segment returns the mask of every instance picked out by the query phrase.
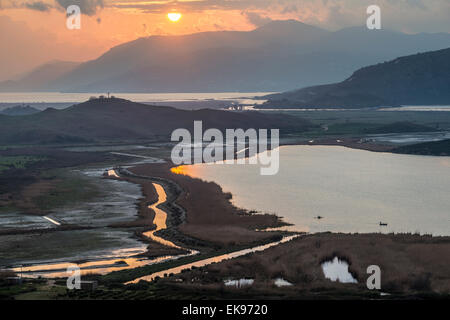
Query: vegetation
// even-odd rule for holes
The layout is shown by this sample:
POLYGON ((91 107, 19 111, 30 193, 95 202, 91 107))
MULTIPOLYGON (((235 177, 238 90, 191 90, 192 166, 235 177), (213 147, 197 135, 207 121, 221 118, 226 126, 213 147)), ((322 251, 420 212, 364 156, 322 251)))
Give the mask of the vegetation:
POLYGON ((368 276, 367 267, 374 264, 378 265, 382 271, 381 284, 382 291, 394 294, 450 294, 450 272, 448 268, 449 258, 446 254, 450 247, 450 237, 436 237, 411 234, 346 234, 323 233, 306 235, 275 247, 270 248, 264 251, 210 265, 200 270, 193 270, 176 276, 185 287, 208 287, 217 289, 223 279, 230 278, 234 279, 249 278, 255 279, 255 285, 265 286, 274 279, 280 277, 292 283, 294 292, 289 292, 295 299, 299 289, 311 292, 324 291, 336 289, 362 292, 367 291, 366 282, 368 276), (342 284, 330 281, 324 277, 321 267, 321 262, 335 256, 344 257, 349 264, 349 272, 358 280, 357 284, 342 284))
POLYGON ((84 276, 84 280, 96 280, 100 283, 96 291, 78 290, 66 290, 65 278, 50 284, 38 279, 19 285, 8 285, 0 280, 0 298, 29 299, 116 299, 138 300, 161 299, 338 299, 445 299, 450 298, 448 259, 447 254, 450 244, 450 237, 436 237, 411 234, 344 234, 322 233, 306 235, 286 243, 270 248, 263 252, 259 252, 199 268, 194 268, 175 275, 168 275, 151 282, 141 281, 135 284, 125 285, 123 283, 145 275, 177 266, 221 253, 216 252, 170 261, 160 264, 115 272, 102 276, 93 274, 84 276), (326 279, 321 269, 321 263, 326 259, 337 255, 345 257, 349 264, 349 270, 359 281, 355 284, 344 284, 326 279), (378 264, 382 271, 380 291, 368 290, 366 286, 367 265, 378 264), (255 282, 251 286, 238 289, 224 286, 223 279, 253 278, 255 282), (277 288, 272 281, 280 277, 290 282, 293 286, 277 288), (380 296, 381 291, 390 295, 380 296))
MULTIPOLYGON (((450 130, 450 112, 391 111, 361 110, 349 110, 337 111, 329 110, 307 111, 278 111, 277 112, 308 120, 316 126, 303 134, 306 137, 329 135, 347 134, 360 135, 368 134, 377 128, 384 128, 381 133, 387 133, 420 132, 433 130, 436 131, 446 131, 450 130)), ((264 111, 267 112, 275 112, 273 111, 264 111)))
POLYGON ((242 250, 247 248, 261 245, 280 240, 280 235, 276 235, 271 238, 245 245, 241 245, 231 246, 227 248, 218 250, 210 250, 200 254, 177 259, 157 264, 150 265, 142 267, 117 271, 108 274, 103 276, 92 276, 101 283, 108 286, 116 286, 136 279, 143 276, 150 275, 156 272, 177 267, 183 265, 231 252, 242 250))
POLYGON ((24 169, 31 164, 35 162, 45 160, 45 158, 43 157, 27 156, 1 156, 0 154, 0 173, 3 171, 10 169, 24 169))
POLYGON ((445 140, 428 142, 398 147, 391 152, 408 154, 429 155, 446 156, 450 155, 450 138, 445 140))
POLYGON ((84 202, 94 198, 100 194, 100 190, 86 178, 66 172, 57 172, 50 175, 47 179, 53 181, 51 188, 45 192, 43 192, 32 199, 36 207, 43 211, 79 202, 84 202))

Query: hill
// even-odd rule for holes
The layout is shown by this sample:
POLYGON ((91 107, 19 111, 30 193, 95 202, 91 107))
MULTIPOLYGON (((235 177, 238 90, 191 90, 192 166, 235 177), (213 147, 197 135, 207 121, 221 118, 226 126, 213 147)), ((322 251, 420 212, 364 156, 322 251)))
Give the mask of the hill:
POLYGON ((392 152, 397 153, 408 154, 425 155, 446 156, 450 156, 450 138, 445 140, 437 141, 408 145, 399 147, 392 150, 392 152))
POLYGON ((450 48, 441 50, 401 57, 391 61, 359 69, 344 81, 333 84, 309 87, 289 92, 267 96, 269 101, 260 107, 265 108, 359 108, 385 106, 410 105, 435 105, 450 104, 450 48))
POLYGON ((203 121, 203 130, 210 128, 216 128, 220 130, 239 128, 245 129, 252 128, 278 128, 282 130, 293 130, 300 131, 305 130, 311 126, 310 122, 294 117, 264 114, 256 112, 235 112, 205 109, 190 111, 176 109, 171 107, 153 106, 115 98, 102 98, 95 99, 60 110, 49 108, 44 111, 25 117, 16 117, 0 116, 0 144, 7 144, 74 143, 92 141, 130 141, 156 139, 168 140, 172 131, 178 128, 186 128, 192 132, 194 119, 203 121))
MULTIPOLYGON (((349 76, 358 68, 408 54, 450 47, 450 34, 418 34, 412 35, 384 30, 369 30, 364 27, 348 28, 335 32, 328 31, 293 20, 286 21, 273 21, 255 30, 246 32, 228 31, 206 32, 187 35, 171 36, 153 36, 134 40, 112 48, 96 59, 83 63, 53 79, 42 79, 34 90, 47 91, 78 92, 223 92, 227 91, 242 92, 281 91, 318 84, 335 82, 349 76)), ((0 90, 7 91, 24 91, 22 84, 4 83, 0 90)))
POLYGON ((0 114, 11 116, 18 116, 29 115, 40 112, 42 111, 28 105, 26 106, 19 105, 17 106, 11 107, 4 109, 0 111, 0 114))

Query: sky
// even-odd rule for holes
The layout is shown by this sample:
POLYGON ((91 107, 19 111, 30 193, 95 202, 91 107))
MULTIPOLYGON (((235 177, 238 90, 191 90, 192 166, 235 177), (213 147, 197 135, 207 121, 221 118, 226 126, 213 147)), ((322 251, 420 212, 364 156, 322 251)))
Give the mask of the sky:
POLYGON ((375 4, 381 6, 382 28, 410 33, 429 32, 450 32, 450 0, 182 0, 176 1, 154 0, 0 0, 0 81, 14 79, 34 67, 51 60, 84 61, 96 58, 113 46, 142 37, 157 35, 169 35, 184 34, 207 31, 230 30, 248 31, 274 20, 294 19, 329 30, 338 30, 346 27, 359 25, 364 26, 367 18, 366 10, 369 5, 375 4), (73 3, 81 7, 81 29, 69 30, 66 26, 66 8, 73 3), (178 12, 183 15, 178 22, 171 22, 167 17, 168 12, 178 12))

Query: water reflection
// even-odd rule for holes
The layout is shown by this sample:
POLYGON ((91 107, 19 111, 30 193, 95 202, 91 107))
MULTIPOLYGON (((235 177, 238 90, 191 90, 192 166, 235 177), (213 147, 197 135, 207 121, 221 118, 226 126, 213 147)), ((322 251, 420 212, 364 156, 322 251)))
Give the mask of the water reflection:
POLYGON ((157 206, 167 201, 167 196, 162 186, 156 183, 153 183, 158 195, 158 201, 152 205, 148 207, 153 210, 155 214, 154 220, 153 222, 156 226, 155 230, 150 231, 144 233, 145 236, 153 240, 153 241, 157 242, 166 246, 182 249, 182 248, 176 245, 172 242, 155 235, 157 231, 167 228, 166 222, 167 218, 167 214, 157 206))
POLYGON ((184 175, 188 175, 189 176, 193 174, 188 171, 192 171, 192 167, 184 165, 179 165, 181 166, 173 167, 170 170, 172 173, 184 175))
MULTIPOLYGON (((81 271, 81 275, 96 273, 97 274, 106 274, 115 271, 140 267, 163 262, 173 259, 189 256, 198 253, 195 251, 191 251, 187 254, 174 256, 164 256, 152 259, 136 257, 136 254, 142 253, 146 250, 142 247, 134 248, 120 249, 115 251, 109 256, 102 256, 94 260, 78 263, 77 264, 81 271)), ((30 277, 36 277, 43 276, 52 278, 63 277, 67 277, 66 269, 75 263, 71 262, 55 262, 57 263, 36 264, 28 266, 18 266, 11 269, 15 272, 30 277)), ((155 235, 154 233, 167 227, 166 223, 167 215, 165 212, 157 207, 166 201, 167 197, 164 188, 159 184, 153 183, 158 195, 158 201, 149 207, 154 210, 155 214, 154 223, 157 229, 144 233, 145 236, 164 245, 182 249, 182 248, 169 241, 155 235)), ((108 176, 119 177, 115 170, 108 170, 108 176)))
POLYGON ((246 165, 195 164, 172 170, 197 178, 218 183, 225 192, 231 192, 233 196, 231 201, 237 207, 262 212, 275 213, 294 226, 283 229, 291 231, 361 233, 383 232, 431 234, 437 236, 450 235, 449 213, 450 201, 448 194, 450 187, 450 157, 430 157, 365 151, 336 146, 281 146, 280 151, 280 169, 277 175, 269 176, 261 176, 257 165, 246 165), (388 226, 380 227, 379 221, 387 222, 388 226), (317 220, 317 216, 324 217, 317 220))
POLYGON ((268 244, 246 249, 241 250, 230 253, 217 256, 182 265, 177 267, 172 268, 158 272, 142 277, 136 279, 132 281, 126 283, 126 284, 137 283, 142 280, 147 281, 152 281, 158 277, 161 278, 169 274, 179 274, 184 270, 188 270, 194 267, 198 268, 203 267, 207 265, 220 262, 226 260, 235 258, 249 254, 254 252, 263 251, 269 248, 277 245, 283 243, 287 242, 299 236, 300 235, 294 235, 286 237, 279 241, 273 242, 268 244))

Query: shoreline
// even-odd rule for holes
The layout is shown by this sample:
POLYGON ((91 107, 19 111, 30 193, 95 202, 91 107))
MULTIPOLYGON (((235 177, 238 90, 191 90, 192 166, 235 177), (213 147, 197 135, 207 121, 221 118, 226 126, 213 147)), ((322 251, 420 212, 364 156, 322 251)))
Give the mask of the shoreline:
MULTIPOLYGON (((119 172, 125 176, 128 181, 139 183, 139 179, 161 184, 167 195, 167 201, 160 205, 168 213, 166 229, 157 231, 158 236, 164 236, 169 240, 179 244, 188 243, 201 247, 218 245, 217 241, 201 236, 197 238, 198 232, 190 229, 191 225, 198 224, 204 228, 213 228, 238 225, 239 229, 246 230, 252 235, 263 233, 265 239, 268 233, 255 230, 289 225, 276 215, 270 214, 254 214, 245 209, 236 207, 230 202, 231 194, 223 192, 219 184, 202 181, 203 180, 173 173, 170 169, 175 166, 167 163, 162 164, 143 164, 127 169, 120 169, 119 172), (213 221, 207 217, 208 212, 195 211, 201 207, 214 208, 220 217, 222 211, 227 215, 224 221, 213 221), (201 202, 193 207, 188 205, 191 198, 198 196, 199 194, 207 196, 201 202), (215 203, 216 197, 219 203, 215 203), (226 222, 224 226, 221 222, 226 222), (196 239, 198 243, 193 243, 196 239), (198 219, 200 221, 192 221, 198 219)), ((255 241, 250 237, 246 237, 241 244, 255 241)), ((220 247, 228 241, 219 241, 220 247)))
POLYGON ((339 139, 327 138, 320 138, 307 141, 280 142, 280 146, 305 146, 303 145, 312 146, 339 146, 348 148, 352 149, 369 151, 374 152, 381 152, 394 153, 390 152, 398 147, 398 146, 389 145, 387 144, 368 142, 360 142, 362 138, 343 138, 339 139))
MULTIPOLYGON (((389 292, 392 298, 418 295, 421 291, 447 295, 450 284, 450 276, 445 266, 447 258, 444 253, 450 246, 450 237, 423 236, 410 234, 382 234, 378 233, 356 234, 323 232, 303 235, 285 243, 278 244, 259 252, 249 252, 213 264, 201 265, 204 261, 275 242, 274 235, 282 237, 299 233, 251 231, 244 238, 240 232, 232 234, 241 236, 241 243, 230 243, 224 239, 214 242, 204 232, 218 224, 220 228, 228 227, 243 218, 248 231, 257 223, 259 227, 283 223, 276 215, 249 214, 247 210, 235 207, 230 201, 232 195, 224 192, 218 184, 206 182, 200 179, 172 173, 170 163, 159 164, 141 164, 128 169, 133 174, 142 176, 133 178, 143 183, 143 173, 149 178, 148 183, 161 183, 167 195, 167 201, 159 204, 168 214, 168 229, 159 231, 157 235, 175 242, 186 248, 198 247, 201 251, 199 255, 191 256, 176 255, 170 259, 158 258, 145 265, 131 265, 122 270, 120 265, 111 265, 108 260, 102 263, 112 271, 105 274, 85 274, 86 279, 98 280, 105 293, 117 290, 119 284, 134 282, 119 290, 126 296, 128 290, 146 291, 150 288, 165 288, 167 293, 191 296, 201 291, 217 298, 220 291, 232 298, 254 297, 270 295, 276 299, 284 297, 306 299, 317 297, 335 298, 352 296, 364 299, 381 297, 375 292, 370 293, 364 286, 365 266, 369 262, 381 265, 383 272, 383 292, 389 292), (358 277, 358 285, 338 283, 325 279, 319 265, 326 258, 332 256, 342 257, 350 262, 350 271, 358 277), (255 284, 244 290, 224 287, 223 279, 255 278, 255 284), (196 211, 204 206, 228 217, 225 221, 209 221, 203 212, 196 211), (276 288, 272 280, 278 277, 292 283, 292 287, 276 288), (201 237, 195 237, 199 232, 188 225, 198 226, 199 220, 207 224, 200 229, 201 237), (173 205, 184 211, 184 214, 172 215, 173 205), (141 278, 154 277, 156 281, 135 283, 141 278), (255 233, 269 236, 255 240, 255 233), (373 261, 371 254, 377 258, 373 261)), ((141 210, 150 204, 157 203, 152 188, 147 188, 148 193, 143 196, 141 210)), ((97 267, 92 267, 90 271, 96 272, 97 267)))
MULTIPOLYGON (((163 257, 169 255, 181 255, 184 253, 174 248, 169 248, 159 243, 151 241, 142 234, 152 230, 153 226, 153 213, 145 207, 157 201, 154 197, 154 189, 153 192, 148 191, 148 193, 140 203, 138 207, 139 215, 136 220, 114 224, 109 226, 118 228, 125 227, 145 228, 144 230, 135 232, 136 236, 146 244, 147 248, 144 253, 137 254, 136 257, 142 257, 152 259, 163 257)), ((183 207, 178 205, 176 199, 174 199, 166 204, 160 204, 168 211, 172 211, 172 214, 168 215, 169 224, 167 230, 157 231, 165 238, 176 241, 186 242, 197 245, 197 248, 217 248, 216 244, 184 234, 174 228, 183 223, 186 213, 183 207), (174 213, 178 211, 177 221, 173 223, 174 213)), ((377 152, 389 152, 389 146, 377 144, 357 144, 356 139, 342 140, 339 142, 334 139, 321 140, 311 142, 299 142, 283 143, 279 146, 307 145, 316 146, 339 146, 362 150, 377 152)), ((74 230, 95 229, 95 227, 64 225, 57 228, 46 229, 14 230, 7 230, 0 232, 0 234, 10 234, 47 233, 59 231, 74 230)), ((151 180, 166 184, 165 190, 171 189, 177 192, 168 191, 172 198, 180 196, 185 190, 178 185, 172 180, 162 178, 152 177, 151 180)), ((254 229, 258 232, 265 232, 269 231, 280 232, 288 231, 278 228, 291 225, 283 221, 276 215, 271 215, 279 219, 278 223, 274 226, 272 222, 254 229)), ((249 213, 249 209, 239 208, 230 203, 234 209, 234 213, 239 215, 243 212, 249 213)), ((223 192, 220 185, 213 183, 220 191, 222 197, 231 199, 232 195, 223 192)), ((138 167, 151 166, 156 164, 142 164, 131 168, 131 170, 138 167)), ((139 185, 143 188, 141 183, 137 181, 128 181, 139 185)), ((100 259, 89 259, 88 263, 100 259)), ((106 260, 111 259, 108 257, 100 260, 106 260)), ((38 264, 46 264, 46 262, 41 262, 38 264)), ((192 180, 197 178, 188 177, 192 180)), ((223 244, 218 247, 224 247, 223 244)), ((187 194, 191 191, 187 190, 187 194)))

